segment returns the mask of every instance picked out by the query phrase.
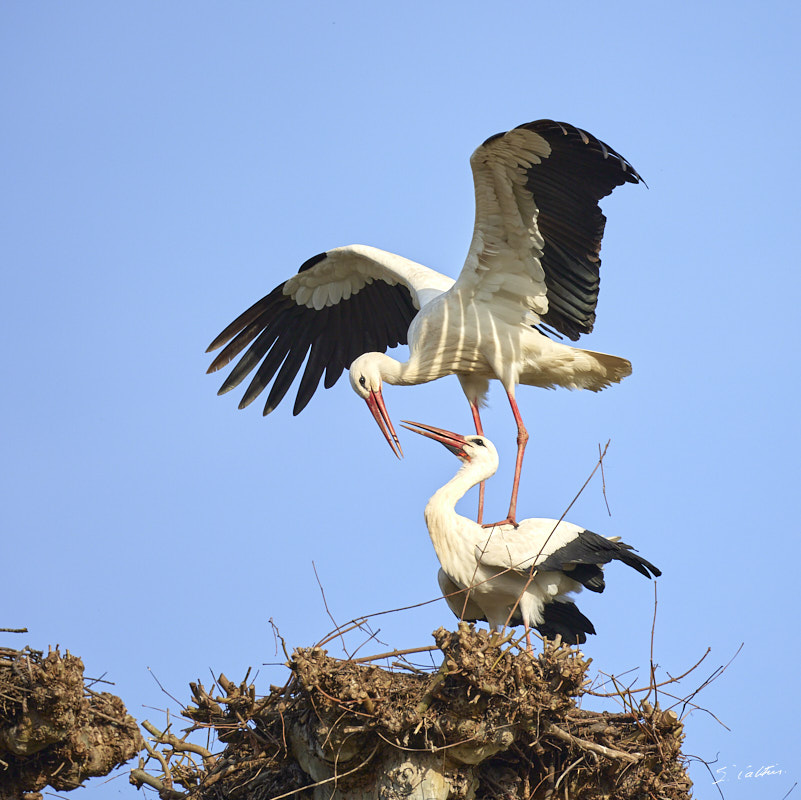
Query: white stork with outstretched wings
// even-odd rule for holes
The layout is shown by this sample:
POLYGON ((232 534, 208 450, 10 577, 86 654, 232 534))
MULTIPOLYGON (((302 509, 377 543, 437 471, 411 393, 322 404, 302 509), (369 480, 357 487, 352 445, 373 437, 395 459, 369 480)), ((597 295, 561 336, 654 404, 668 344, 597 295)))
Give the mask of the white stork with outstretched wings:
MULTIPOLYGON (((527 434, 515 397, 516 384, 598 391, 631 374, 631 362, 619 357, 576 348, 551 338, 554 333, 574 340, 593 329, 599 286, 600 246, 606 220, 597 203, 617 186, 642 180, 629 162, 594 136, 566 123, 538 120, 488 138, 470 157, 477 205, 473 237, 464 266, 457 281, 400 256, 362 244, 331 249, 306 261, 297 273, 234 320, 209 346, 209 352, 221 347, 208 372, 219 370, 248 348, 218 391, 221 395, 237 386, 256 369, 239 407, 247 406, 272 383, 264 408, 265 416, 277 407, 306 361, 293 409, 296 415, 307 405, 322 378, 329 389, 348 367, 353 388, 366 402, 394 452, 400 456, 400 444, 383 400, 382 384, 415 385, 456 373, 469 402, 478 434, 483 432, 479 410, 492 378, 502 382, 518 427, 518 447, 512 493, 506 522, 515 523, 517 495, 527 434), (403 363, 384 354, 388 348, 409 342, 409 359, 403 363)), ((479 505, 479 521, 483 511, 483 491, 479 505)))

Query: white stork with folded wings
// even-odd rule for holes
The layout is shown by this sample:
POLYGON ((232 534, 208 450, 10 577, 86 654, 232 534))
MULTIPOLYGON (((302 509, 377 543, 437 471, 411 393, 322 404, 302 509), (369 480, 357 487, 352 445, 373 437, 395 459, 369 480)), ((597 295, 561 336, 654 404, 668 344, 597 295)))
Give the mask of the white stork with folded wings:
POLYGON ((541 119, 487 139, 471 156, 476 202, 474 233, 467 258, 457 281, 398 255, 360 244, 336 248, 307 260, 300 270, 232 322, 209 346, 208 351, 223 347, 207 371, 219 370, 248 348, 218 391, 222 395, 257 369, 238 407, 244 408, 273 381, 264 409, 265 416, 278 406, 308 356, 294 406, 295 415, 307 405, 325 371, 324 386, 330 388, 348 366, 353 389, 364 399, 394 452, 400 456, 400 444, 382 397, 382 384, 413 385, 456 373, 469 402, 478 434, 483 433, 479 410, 491 379, 499 380, 506 391, 518 429, 518 448, 511 500, 506 521, 515 524, 517 495, 527 434, 515 397, 516 384, 598 391, 629 376, 632 366, 624 358, 575 348, 549 338, 548 329, 574 340, 593 328, 599 285, 599 254, 605 221, 597 202, 620 184, 640 182, 640 176, 624 158, 592 135, 565 123, 541 119), (405 363, 384 355, 387 348, 409 342, 410 356, 405 363))
POLYGON ((533 626, 544 636, 554 638, 558 634, 569 643, 583 643, 595 630, 590 620, 580 612, 569 595, 584 588, 601 593, 605 587, 603 566, 613 561, 620 561, 648 578, 662 575, 659 569, 636 553, 630 545, 598 534, 563 520, 536 518, 522 520, 517 527, 505 524, 487 529, 455 512, 456 502, 475 484, 492 476, 498 467, 498 455, 492 442, 483 435, 467 436, 420 423, 406 422, 403 427, 439 442, 460 459, 462 466, 455 476, 431 497, 425 509, 425 517, 432 543, 441 565, 438 575, 440 588, 454 615, 468 621, 487 621, 493 631, 509 625, 524 624, 527 646, 531 649, 529 630, 533 626))

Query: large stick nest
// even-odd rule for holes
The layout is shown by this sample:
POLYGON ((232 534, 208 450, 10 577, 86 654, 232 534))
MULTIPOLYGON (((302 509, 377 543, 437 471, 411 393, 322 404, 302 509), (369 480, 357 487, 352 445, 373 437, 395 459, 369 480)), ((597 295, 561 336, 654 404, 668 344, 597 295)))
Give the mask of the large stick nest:
POLYGON ((48 785, 59 791, 74 789, 87 778, 106 774, 138 753, 144 744, 135 722, 119 698, 106 692, 98 693, 85 686, 82 660, 68 652, 63 656, 56 650, 46 654, 27 648, 20 650, 0 647, 0 800, 42 796, 34 793, 48 785))
POLYGON ((160 739, 159 761, 165 770, 159 780, 141 780, 148 773, 135 769, 133 781, 158 787, 162 798, 265 800, 289 795, 298 798, 327 797, 418 797, 411 783, 404 788, 402 772, 422 759, 433 766, 445 788, 436 797, 528 799, 567 797, 578 800, 661 798, 667 800, 689 799, 690 783, 680 750, 684 727, 674 712, 630 701, 621 712, 596 712, 578 708, 577 701, 588 688, 587 662, 579 650, 546 640, 542 654, 536 657, 499 638, 461 622, 458 632, 436 631, 433 637, 446 658, 439 672, 397 671, 331 658, 321 648, 296 649, 289 663, 292 674, 287 685, 258 700, 253 685, 235 685, 222 676, 218 683, 226 696, 212 696, 199 684, 192 684, 195 705, 184 711, 196 728, 212 728, 225 748, 219 756, 203 750, 202 762, 185 759, 189 745, 171 735, 160 739), (395 771, 393 787, 377 791, 375 783, 395 771))

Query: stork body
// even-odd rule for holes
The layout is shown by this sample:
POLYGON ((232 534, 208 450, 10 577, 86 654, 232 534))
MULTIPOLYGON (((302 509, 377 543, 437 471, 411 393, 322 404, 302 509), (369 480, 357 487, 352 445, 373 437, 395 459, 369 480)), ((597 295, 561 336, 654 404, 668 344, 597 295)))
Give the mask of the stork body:
POLYGON ((549 328, 573 340, 593 328, 599 283, 599 253, 605 222, 597 202, 620 184, 640 182, 640 177, 625 159, 594 136, 564 123, 540 120, 489 138, 471 157, 476 199, 476 215, 473 237, 464 267, 456 281, 408 259, 364 244, 335 248, 305 261, 298 272, 237 318, 211 344, 208 351, 224 347, 208 369, 219 370, 248 348, 219 390, 221 394, 235 388, 251 371, 256 370, 239 408, 249 405, 274 378, 263 412, 268 415, 282 399, 308 356, 293 410, 296 415, 307 405, 325 372, 324 385, 329 389, 348 366, 353 389, 365 400, 394 452, 400 456, 400 444, 382 398, 382 384, 413 385, 456 373, 468 399, 477 432, 483 433, 479 410, 492 379, 502 382, 518 427, 518 454, 507 521, 515 524, 517 489, 528 435, 515 399, 516 384, 598 391, 625 378, 632 370, 626 359, 571 347, 546 336, 549 328), (386 348, 409 342, 409 359, 402 363, 385 355, 386 348))
POLYGON ((637 555, 629 545, 599 535, 566 521, 539 518, 523 519, 516 528, 508 523, 488 529, 457 513, 454 506, 470 488, 493 475, 498 467, 498 455, 491 441, 483 436, 465 436, 417 423, 408 423, 405 427, 442 443, 464 463, 457 475, 434 494, 426 506, 425 517, 430 536, 441 566, 438 577, 440 587, 454 615, 469 621, 487 621, 493 630, 512 624, 523 624, 530 649, 529 628, 533 627, 549 638, 558 635, 570 643, 584 643, 587 633, 596 633, 592 624, 577 608, 568 595, 586 588, 600 593, 605 587, 602 566, 614 560, 621 561, 649 578, 662 574, 654 565, 637 555))

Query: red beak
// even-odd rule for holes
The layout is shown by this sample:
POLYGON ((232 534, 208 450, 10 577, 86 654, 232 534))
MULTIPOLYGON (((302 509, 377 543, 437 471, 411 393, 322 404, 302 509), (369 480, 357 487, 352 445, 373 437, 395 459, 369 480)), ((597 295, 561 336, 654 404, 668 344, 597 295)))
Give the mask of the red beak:
POLYGON ((384 403, 381 390, 376 391, 372 391, 366 400, 368 407, 391 448, 393 452, 398 458, 402 458, 403 454, 398 437, 396 433, 384 403))
POLYGON ((402 425, 404 428, 439 442, 445 446, 448 450, 458 457, 464 459, 469 458, 464 450, 464 445, 466 441, 465 437, 459 434, 443 429, 419 423, 403 420, 402 425))

